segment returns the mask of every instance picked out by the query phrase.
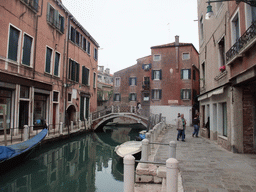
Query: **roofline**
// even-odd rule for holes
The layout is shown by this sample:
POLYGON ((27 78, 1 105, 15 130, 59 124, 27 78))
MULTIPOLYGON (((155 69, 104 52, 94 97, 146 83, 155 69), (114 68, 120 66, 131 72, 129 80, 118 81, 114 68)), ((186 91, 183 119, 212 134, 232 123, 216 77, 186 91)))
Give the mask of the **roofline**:
POLYGON ((192 46, 198 54, 199 54, 199 53, 192 43, 185 43, 187 44, 182 44, 176 45, 172 44, 174 45, 166 45, 152 46, 151 49, 163 48, 174 47, 181 47, 188 46, 192 46))
POLYGON ((96 48, 100 47, 96 40, 92 37, 88 31, 78 22, 75 18, 62 3, 63 2, 58 1, 60 0, 54 0, 58 3, 56 4, 61 7, 65 12, 66 13, 67 13, 71 20, 84 32, 84 34, 98 47, 96 48))

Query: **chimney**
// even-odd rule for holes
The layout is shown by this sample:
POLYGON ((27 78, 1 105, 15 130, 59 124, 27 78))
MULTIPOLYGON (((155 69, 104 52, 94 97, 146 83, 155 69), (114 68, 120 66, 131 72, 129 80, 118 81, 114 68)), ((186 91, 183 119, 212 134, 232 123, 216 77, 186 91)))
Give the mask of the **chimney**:
POLYGON ((175 46, 178 46, 179 44, 179 36, 177 34, 175 37, 175 46))

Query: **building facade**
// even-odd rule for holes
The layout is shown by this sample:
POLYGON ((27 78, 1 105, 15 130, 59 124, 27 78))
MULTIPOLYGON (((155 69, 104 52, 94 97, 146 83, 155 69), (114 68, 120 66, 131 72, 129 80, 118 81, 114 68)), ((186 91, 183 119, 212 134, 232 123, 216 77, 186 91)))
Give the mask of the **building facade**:
POLYGON ((113 91, 113 76, 114 75, 110 74, 110 69, 108 68, 107 67, 104 71, 104 66, 99 66, 98 73, 98 77, 97 82, 98 80, 97 88, 98 86, 97 93, 97 111, 102 110, 110 104, 110 101, 112 97, 113 91))
MULTIPOLYGON (((90 111, 96 110, 97 106, 97 67, 98 59, 97 52, 99 45, 93 38, 64 6, 60 0, 11 0, 0 2, 0 10, 2 25, 0 35, 1 44, 0 57, 0 105, 4 107, 7 115, 7 128, 21 128, 25 125, 33 126, 32 128, 40 127, 44 119, 54 129, 61 121, 67 124, 73 121, 83 120, 89 116, 90 111)), ((0 129, 3 129, 3 118, 0 117, 1 124, 0 129)))
POLYGON ((205 126, 209 119, 209 128, 204 135, 212 140, 217 140, 218 144, 230 151, 244 153, 255 153, 256 142, 255 113, 255 94, 253 89, 255 82, 255 63, 254 52, 256 51, 255 44, 255 22, 256 8, 246 3, 226 2, 211 3, 214 14, 210 20, 205 19, 207 2, 202 0, 198 2, 199 41, 200 48, 199 53, 200 72, 202 80, 200 87, 200 96, 201 128, 205 126))
POLYGON ((151 47, 151 55, 138 59, 137 64, 117 72, 114 75, 114 104, 123 104, 136 105, 139 101, 142 105, 142 110, 147 112, 149 116, 149 112, 162 113, 167 119, 167 123, 175 124, 175 120, 178 113, 184 113, 189 125, 192 123, 192 117, 198 110, 198 106, 196 101, 196 97, 199 93, 199 79, 198 56, 198 52, 191 43, 180 43, 177 35, 174 43, 173 43, 151 47))

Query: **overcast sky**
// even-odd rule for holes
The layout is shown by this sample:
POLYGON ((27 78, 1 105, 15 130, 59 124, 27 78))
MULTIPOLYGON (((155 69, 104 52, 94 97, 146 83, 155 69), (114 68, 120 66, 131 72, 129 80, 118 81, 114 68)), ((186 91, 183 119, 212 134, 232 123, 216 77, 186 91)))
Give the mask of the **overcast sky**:
POLYGON ((181 43, 193 43, 198 51, 198 28, 197 17, 197 0, 61 0, 64 5, 100 45, 99 56, 99 60, 98 64, 110 68, 110 72, 113 74, 115 72, 128 67, 137 63, 137 59, 151 54, 151 49, 149 47, 170 43, 175 41, 175 35, 179 35, 181 43))

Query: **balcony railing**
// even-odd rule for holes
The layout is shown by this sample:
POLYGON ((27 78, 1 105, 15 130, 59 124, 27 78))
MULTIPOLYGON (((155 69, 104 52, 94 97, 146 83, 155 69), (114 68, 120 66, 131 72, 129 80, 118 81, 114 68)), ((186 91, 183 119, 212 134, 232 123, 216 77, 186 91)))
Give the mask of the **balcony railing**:
POLYGON ((150 87, 150 81, 143 81, 142 88, 145 89, 149 89, 150 87))
POLYGON ((246 31, 237 41, 227 52, 226 55, 226 60, 228 64, 233 58, 234 58, 248 47, 252 43, 256 36, 256 22, 255 20, 252 24, 246 31))

